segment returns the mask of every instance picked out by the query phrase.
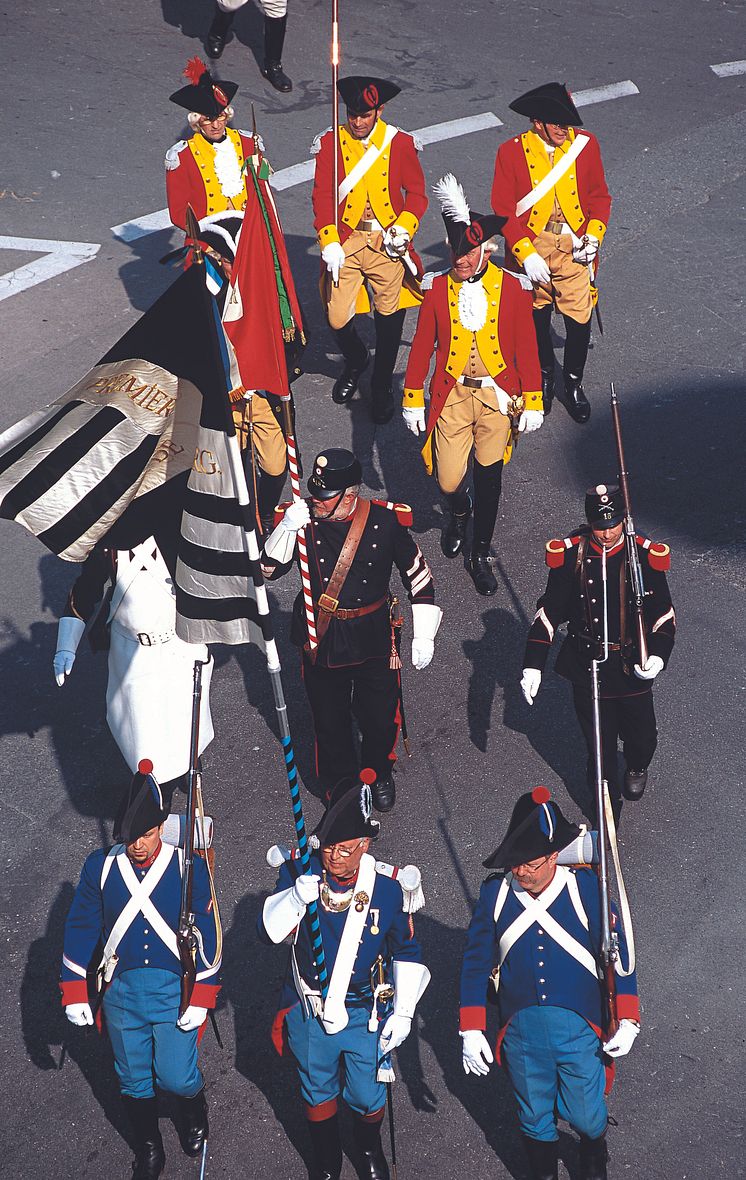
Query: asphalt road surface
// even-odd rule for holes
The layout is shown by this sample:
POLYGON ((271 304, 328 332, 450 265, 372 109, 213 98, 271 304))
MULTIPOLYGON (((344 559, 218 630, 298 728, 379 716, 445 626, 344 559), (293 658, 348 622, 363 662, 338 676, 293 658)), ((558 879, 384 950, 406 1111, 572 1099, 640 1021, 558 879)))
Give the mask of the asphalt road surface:
MULTIPOLYGON (((315 292, 317 266, 308 181, 287 185, 277 198, 314 335, 298 390, 299 436, 307 458, 324 444, 352 445, 362 460, 368 489, 413 503, 417 538, 431 562, 445 616, 431 668, 405 674, 413 757, 400 762, 397 811, 384 822, 381 856, 421 865, 428 905, 416 924, 434 977, 400 1061, 396 1096, 400 1179, 524 1176, 515 1116, 504 1077, 464 1077, 457 1033, 457 978, 463 939, 485 856, 500 838, 517 794, 545 781, 573 817, 582 803, 585 760, 565 683, 549 674, 531 711, 517 688, 527 621, 544 582, 543 543, 579 522, 585 486, 616 477, 607 391, 612 378, 621 395, 637 527, 670 545, 680 640, 655 690, 661 737, 645 801, 623 812, 622 852, 635 918, 644 1027, 611 1096, 611 1175, 683 1180, 744 1175, 743 1113, 744 993, 743 885, 744 613, 744 162, 746 75, 710 67, 746 58, 743 4, 710 0, 495 4, 484 1, 342 3, 343 71, 390 75, 404 86, 386 116, 408 129, 493 114, 474 130, 428 144, 421 159, 430 183, 452 168, 477 208, 486 209, 498 140, 524 126, 507 108, 515 94, 553 77, 582 92, 623 83, 583 109, 587 125, 600 136, 614 207, 601 279, 606 334, 595 337, 587 374, 593 417, 579 428, 558 404, 542 430, 523 441, 507 471, 495 546, 500 590, 493 600, 478 599, 462 565, 439 554, 440 500, 400 419, 374 429, 361 397, 345 410, 328 396, 337 365, 315 292)), ((19 6, 3 16, 3 152, 0 185, 0 427, 53 400, 80 377, 173 279, 156 261, 178 238, 167 232, 111 231, 164 208, 163 152, 184 133, 181 112, 166 101, 210 21, 208 0, 71 4, 19 6)), ((63 692, 52 680, 56 622, 75 572, 14 524, 1 522, 0 656, 2 819, 2 1172, 15 1178, 126 1176, 131 1158, 106 1041, 66 1026, 56 986, 64 920, 84 855, 107 840, 126 771, 104 721, 105 666, 84 649, 63 692)), ((212 697, 216 736, 207 758, 206 796, 217 825, 218 882, 226 933, 224 987, 218 1016, 224 1048, 207 1032, 202 1055, 212 1111, 208 1177, 303 1177, 307 1140, 292 1067, 276 1058, 267 1039, 285 953, 261 948, 253 934, 257 910, 273 879, 263 853, 293 831, 266 670, 257 650, 219 650, 212 697)), ((329 5, 292 3, 284 63, 295 83, 291 96, 279 97, 259 76, 260 17, 250 4, 239 15, 219 71, 240 83, 236 124, 249 126, 251 99, 276 170, 307 161, 311 138, 330 123, 329 5)), ((300 770, 312 784, 310 720, 286 632, 296 582, 291 576, 271 591, 300 770)), ((443 265, 442 225, 432 206, 416 239, 429 266, 443 265)), ((197 1176, 164 1118, 169 1178, 197 1176)), ((578 1167, 573 1137, 562 1128, 562 1175, 578 1167)), ((409 313, 399 371, 415 328, 409 313)), ((321 812, 315 797, 305 792, 309 819, 321 812)))

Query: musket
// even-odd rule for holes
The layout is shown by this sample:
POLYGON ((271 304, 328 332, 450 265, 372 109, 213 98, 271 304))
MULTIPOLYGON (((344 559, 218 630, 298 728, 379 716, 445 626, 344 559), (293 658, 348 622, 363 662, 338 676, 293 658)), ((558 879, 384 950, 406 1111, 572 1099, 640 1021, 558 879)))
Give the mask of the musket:
POLYGON ((645 591, 641 566, 636 539, 636 532, 632 516, 628 477, 625 460, 622 438, 619 405, 613 382, 610 382, 611 411, 617 450, 620 486, 624 507, 624 528, 627 559, 634 605, 637 641, 641 666, 644 667, 648 658, 648 650, 644 612, 645 591))
POLYGON ((196 817, 199 747, 199 724, 202 687, 202 669, 206 661, 195 660, 193 671, 193 691, 188 782, 180 911, 177 933, 177 945, 181 967, 181 993, 179 1015, 183 1015, 190 1003, 196 977, 196 955, 198 943, 192 906, 194 855, 194 830, 196 817))

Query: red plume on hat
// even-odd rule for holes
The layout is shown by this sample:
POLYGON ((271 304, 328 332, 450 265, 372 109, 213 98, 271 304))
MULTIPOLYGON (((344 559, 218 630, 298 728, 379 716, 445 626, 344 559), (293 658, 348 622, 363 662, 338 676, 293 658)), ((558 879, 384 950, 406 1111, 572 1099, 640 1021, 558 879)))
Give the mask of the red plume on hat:
POLYGON ((183 76, 190 82, 195 85, 199 84, 203 74, 207 72, 207 65, 197 55, 189 59, 183 71, 183 76))

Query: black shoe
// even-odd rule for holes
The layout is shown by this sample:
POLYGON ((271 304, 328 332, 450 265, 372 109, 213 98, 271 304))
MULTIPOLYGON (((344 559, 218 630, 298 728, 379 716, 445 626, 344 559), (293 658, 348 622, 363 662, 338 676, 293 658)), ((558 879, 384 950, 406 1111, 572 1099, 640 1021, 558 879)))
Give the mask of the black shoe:
POLYGON ((607 1147, 604 1135, 594 1140, 581 1135, 579 1143, 579 1151, 580 1163, 579 1180, 607 1180, 607 1147))
POLYGON ((568 412, 574 421, 581 424, 587 422, 591 413, 591 407, 585 395, 582 383, 582 375, 578 377, 566 372, 564 376, 565 386, 565 399, 568 412))
POLYGON ((209 1127, 207 1115, 207 1106, 203 1088, 198 1094, 190 1098, 184 1097, 179 1097, 179 1105, 183 1122, 181 1134, 181 1143, 186 1154, 192 1157, 200 1155, 209 1134, 209 1127))
POLYGON ((349 403, 357 390, 361 375, 367 369, 370 362, 370 355, 366 350, 365 361, 360 365, 353 365, 346 361, 342 374, 335 383, 332 390, 332 400, 337 404, 343 405, 349 403))
POLYGON ((390 772, 388 775, 379 777, 373 785, 371 789, 373 806, 380 813, 386 813, 392 810, 395 804, 395 784, 393 776, 390 772))
POLYGON ((529 1160, 531 1180, 558 1180, 558 1141, 539 1141, 523 1135, 523 1141, 529 1160))
POLYGON ((497 590, 497 582, 492 572, 489 560, 489 546, 481 542, 472 549, 471 556, 468 561, 467 567, 473 579, 477 592, 483 596, 493 596, 497 590))
POLYGON ((543 411, 545 416, 550 414, 555 394, 555 370, 553 365, 551 370, 541 369, 543 411))
POLYGON ((374 423, 378 425, 382 425, 388 423, 394 415, 395 411, 395 406, 393 394, 391 388, 381 390, 371 390, 371 416, 374 423))
POLYGON ((455 557, 461 552, 465 538, 469 519, 472 512, 472 502, 471 497, 467 495, 467 510, 459 513, 451 510, 450 516, 441 534, 441 549, 445 556, 451 559, 455 557))
POLYGON ((283 70, 281 62, 277 61, 265 61, 264 65, 261 71, 262 74, 276 90, 282 93, 287 93, 291 92, 293 87, 292 82, 283 70))
POLYGON ((219 59, 223 53, 233 20, 234 13, 230 12, 224 12, 217 8, 206 38, 205 49, 207 56, 213 60, 219 59))
POLYGON ((381 1122, 367 1122, 359 1116, 355 1116, 353 1127, 354 1139, 360 1155, 360 1175, 367 1180, 390 1180, 389 1168, 381 1145, 381 1122))
POLYGON ((646 789, 648 773, 646 769, 639 771, 628 768, 625 772, 624 776, 623 793, 626 799, 633 801, 637 801, 641 799, 646 789))
POLYGON ((157 1098, 137 1099, 130 1096, 123 1096, 123 1100, 134 1134, 136 1155, 132 1165, 132 1180, 158 1180, 165 1167, 166 1158, 162 1140, 158 1127, 157 1098))

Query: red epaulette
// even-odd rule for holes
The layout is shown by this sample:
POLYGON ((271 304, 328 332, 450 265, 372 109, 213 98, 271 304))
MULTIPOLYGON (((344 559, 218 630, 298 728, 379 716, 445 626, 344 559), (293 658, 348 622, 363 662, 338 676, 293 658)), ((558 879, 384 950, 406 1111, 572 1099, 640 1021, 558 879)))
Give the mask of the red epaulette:
POLYGON ((637 544, 644 549, 647 553, 649 563, 652 569, 664 572, 670 570, 670 547, 665 543, 656 543, 637 533, 636 538, 637 544))
POLYGON ((554 538, 547 542, 545 556, 546 563, 549 568, 560 568, 564 563, 566 552, 578 544, 580 539, 579 535, 560 539, 554 538))
POLYGON ((413 512, 411 506, 404 503, 393 502, 380 499, 373 499, 371 502, 395 512, 399 523, 408 528, 413 526, 413 512))
POLYGON ((276 506, 274 510, 274 516, 273 521, 275 528, 281 522, 284 517, 286 511, 294 501, 286 501, 288 502, 283 502, 276 506))

